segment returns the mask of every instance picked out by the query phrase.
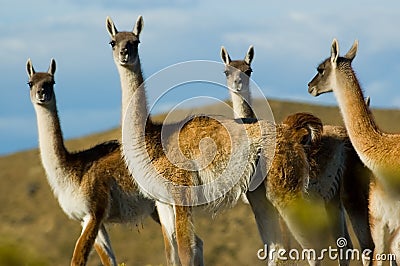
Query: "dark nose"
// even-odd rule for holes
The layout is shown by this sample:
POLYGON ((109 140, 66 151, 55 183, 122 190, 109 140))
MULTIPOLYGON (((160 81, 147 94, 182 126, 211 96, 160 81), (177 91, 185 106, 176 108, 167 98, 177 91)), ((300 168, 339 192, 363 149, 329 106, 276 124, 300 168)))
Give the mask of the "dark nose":
POLYGON ((241 84, 242 82, 243 81, 239 78, 237 78, 234 80, 235 84, 241 84))
POLYGON ((43 101, 44 101, 45 95, 46 94, 44 88, 39 88, 41 89, 38 89, 36 93, 38 100, 43 101))

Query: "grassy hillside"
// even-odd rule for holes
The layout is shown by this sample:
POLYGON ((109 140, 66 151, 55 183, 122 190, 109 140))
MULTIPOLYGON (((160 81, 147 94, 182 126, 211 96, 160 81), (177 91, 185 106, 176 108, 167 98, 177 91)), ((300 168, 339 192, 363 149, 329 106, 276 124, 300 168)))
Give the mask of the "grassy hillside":
MULTIPOLYGON (((0 158, 0 235, 0 265, 68 265, 73 250, 74 244, 80 233, 80 226, 77 222, 69 220, 59 207, 51 192, 40 162, 38 150, 35 149, 14 154, 0 158)), ((234 209, 230 210, 212 220, 208 214, 198 211, 196 215, 196 225, 198 232, 205 244, 205 257, 207 265, 264 265, 257 259, 256 252, 262 245, 259 239, 253 216, 249 207, 240 202, 234 209)), ((113 225, 109 226, 111 240, 119 263, 126 263, 126 265, 165 265, 163 246, 160 229, 151 219, 147 219, 140 225, 113 225)), ((341 117, 337 108, 279 101, 270 101, 275 118, 279 122, 288 114, 301 111, 311 112, 319 116, 325 123, 342 125, 341 117)), ((91 146, 102 141, 119 138, 121 130, 116 129, 73 140, 67 141, 67 149, 72 150, 80 150, 91 146)), ((389 132, 400 131, 400 111, 394 110, 374 110, 373 112, 381 128, 389 132)), ((205 108, 190 110, 190 113, 213 113, 218 114, 220 106, 209 106, 205 108)), ((100 261, 94 252, 91 256, 89 265, 99 265, 100 261)), ((256 106, 260 107, 261 102, 256 101, 256 106)), ((185 116, 188 112, 179 114, 185 116)))

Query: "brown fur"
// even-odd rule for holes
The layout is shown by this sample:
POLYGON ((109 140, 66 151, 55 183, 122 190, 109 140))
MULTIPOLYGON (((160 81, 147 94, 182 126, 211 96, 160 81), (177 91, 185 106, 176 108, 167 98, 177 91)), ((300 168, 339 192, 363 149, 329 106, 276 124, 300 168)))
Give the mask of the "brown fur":
MULTIPOLYGON (((336 224, 343 229, 336 228, 333 234, 337 237, 343 237, 343 230, 347 233, 347 229, 339 225, 343 223, 344 211, 342 205, 344 205, 348 213, 362 250, 367 249, 373 250, 374 246, 371 236, 369 224, 368 205, 368 191, 369 193, 368 181, 371 174, 369 170, 364 167, 351 145, 345 128, 336 126, 324 126, 324 131, 321 135, 319 134, 314 135, 315 140, 312 144, 310 139, 298 140, 303 144, 307 154, 309 167, 309 174, 311 186, 315 193, 322 195, 327 203, 327 209, 333 224, 336 224), (323 180, 324 186, 317 185, 323 180), (341 163, 340 157, 344 157, 341 163)), ((231 60, 229 54, 223 46, 221 49, 221 56, 222 60, 225 64, 225 73, 227 77, 227 83, 230 88, 235 88, 234 76, 236 72, 240 71, 245 72, 250 76, 251 72, 249 61, 243 60, 231 60)), ((249 88, 243 88, 231 94, 232 102, 236 101, 238 103, 233 105, 236 113, 248 117, 254 115, 250 107, 247 103, 251 101, 249 88), (237 97, 239 94, 241 98, 237 97)), ((299 130, 308 123, 311 127, 314 119, 314 127, 318 127, 320 122, 318 118, 314 118, 310 115, 302 113, 298 113, 287 117, 282 123, 287 125, 291 125, 293 131, 299 130)), ((251 46, 246 58, 254 56, 254 52, 251 46)), ((311 128, 304 127, 303 132, 311 128)), ((349 247, 351 246, 350 238, 348 239, 349 247)), ((282 232, 286 231, 284 226, 282 232)), ((368 98, 365 102, 369 102, 368 98)))
MULTIPOLYGON (((334 209, 335 204, 342 202, 351 222, 354 231, 359 243, 361 250, 374 250, 374 244, 372 239, 369 221, 370 217, 368 211, 369 201, 368 197, 369 191, 369 182, 372 177, 371 171, 363 165, 350 142, 346 129, 340 126, 336 126, 324 125, 320 143, 315 156, 315 166, 311 165, 310 170, 312 176, 325 176, 329 173, 323 171, 322 165, 331 167, 331 171, 336 171, 331 173, 336 182, 327 195, 339 194, 340 199, 333 198, 332 204, 334 209), (335 166, 334 162, 339 160, 336 157, 341 153, 344 159, 342 163, 335 166)), ((349 246, 351 244, 350 239, 348 239, 349 246)), ((363 265, 368 264, 366 261, 363 265)), ((332 210, 332 207, 327 207, 332 210)))
MULTIPOLYGON (((245 123, 256 117, 251 105, 250 79, 252 72, 251 63, 254 57, 254 47, 250 46, 243 60, 231 60, 227 50, 223 47, 221 47, 221 57, 222 61, 225 65, 225 74, 231 98, 234 116, 234 118, 243 120, 245 123)), ((254 191, 248 191, 245 197, 241 196, 245 203, 249 203, 252 208, 260 235, 265 244, 265 237, 266 235, 272 239, 279 239, 276 237, 271 237, 271 231, 275 231, 277 234, 281 234, 281 242, 283 248, 289 248, 291 244, 290 234, 285 222, 279 215, 276 210, 265 196, 266 194, 265 189, 262 185, 254 191), (279 228, 271 221, 275 221, 279 219, 279 228)))
POLYGON ((76 243, 70 265, 85 265, 93 245, 104 265, 116 265, 114 256, 104 224, 108 222, 124 223, 131 222, 137 223, 155 211, 154 203, 141 195, 136 184, 132 182, 132 179, 121 157, 120 146, 118 141, 105 142, 87 150, 73 153, 67 151, 64 146, 62 134, 57 113, 56 101, 53 88, 54 80, 55 63, 53 60, 50 73, 35 73, 29 60, 27 65, 31 90, 31 99, 37 112, 42 161, 48 176, 49 181, 60 204, 68 216, 82 223, 83 231, 76 243), (52 151, 46 150, 49 144, 41 142, 53 142, 52 151), (67 203, 79 196, 80 202, 74 201, 67 203), (77 207, 77 211, 71 210, 70 205, 77 207), (47 139, 42 138, 41 134, 48 134, 47 139), (86 212, 84 205, 88 207, 87 213, 82 213, 82 209, 86 212), (52 156, 53 160, 49 161, 48 156, 52 156), (97 236, 100 229, 102 236, 97 236), (104 243, 100 238, 105 237, 104 243), (42 126, 50 128, 39 128, 42 126), (65 196, 64 193, 70 193, 65 196))
MULTIPOLYGON (((307 249, 312 248, 317 251, 329 245, 328 237, 321 238, 322 233, 332 231, 326 212, 323 200, 309 188, 310 170, 310 161, 316 160, 311 148, 313 146, 318 147, 322 133, 322 123, 317 117, 304 113, 299 113, 287 117, 277 128, 275 155, 273 162, 267 177, 264 181, 268 196, 283 218, 291 232, 302 248, 307 249)), ((315 261, 310 258, 310 264, 314 265, 315 261)))
MULTIPOLYGON (((107 17, 106 22, 107 30, 111 38, 110 44, 112 48, 114 61, 120 74, 122 89, 122 122, 124 125, 124 116, 131 99, 135 92, 136 88, 140 86, 143 82, 143 78, 138 50, 139 42, 139 37, 144 25, 143 18, 139 16, 133 29, 131 32, 118 32, 111 18, 107 17)), ((192 235, 194 238, 193 242, 195 247, 189 246, 195 250, 189 255, 186 248, 181 245, 182 234, 174 231, 165 226, 167 218, 160 217, 164 239, 166 255, 168 265, 180 264, 178 255, 183 255, 182 259, 187 263, 187 256, 193 259, 195 265, 203 265, 203 251, 202 240, 195 235, 192 235), (176 237, 180 241, 175 241, 176 237)), ((145 141, 149 157, 160 174, 166 174, 173 169, 173 165, 162 156, 163 152, 163 148, 161 144, 161 125, 154 124, 150 121, 144 122, 146 126, 145 141), (165 166, 164 170, 161 166, 161 165, 165 166)), ((186 202, 190 195, 182 195, 175 193, 173 186, 170 192, 176 196, 177 202, 186 202)), ((176 173, 177 181, 181 180, 183 173, 176 173)), ((187 219, 192 219, 189 215, 187 219)), ((145 195, 148 192, 143 191, 145 195)), ((191 222, 186 224, 190 226, 191 222)), ((185 183, 189 185, 192 183, 185 183)))
MULTIPOLYGON (((181 127, 177 126, 180 130, 175 130, 166 141, 167 145, 167 151, 174 155, 182 152, 186 157, 186 161, 178 159, 178 163, 190 163, 190 159, 198 158, 200 154, 211 161, 204 169, 193 168, 193 171, 186 170, 178 165, 174 165, 160 148, 161 141, 153 140, 150 144, 145 137, 147 150, 133 150, 129 147, 136 147, 136 143, 128 144, 123 146, 128 165, 141 167, 143 155, 147 158, 147 154, 154 154, 158 151, 163 152, 159 155, 145 159, 157 170, 157 177, 145 177, 159 179, 161 175, 170 182, 172 186, 168 186, 168 190, 174 201, 174 224, 176 232, 176 240, 180 262, 184 265, 192 265, 194 258, 193 246, 194 240, 194 231, 191 212, 192 208, 188 206, 180 208, 179 206, 189 204, 187 199, 191 199, 195 195, 176 194, 174 186, 178 185, 182 186, 206 184, 220 175, 224 170, 231 155, 227 143, 231 140, 232 145, 246 145, 240 138, 236 131, 243 130, 250 146, 250 159, 246 176, 252 173, 259 147, 264 146, 266 152, 272 152, 271 147, 267 143, 274 142, 269 135, 262 135, 259 127, 264 127, 266 122, 261 123, 257 122, 241 125, 234 121, 224 121, 231 129, 225 131, 221 126, 221 121, 212 118, 199 116, 191 119, 181 127), (208 150, 209 144, 202 151, 202 145, 198 148, 200 141, 207 140, 203 137, 212 138, 214 150, 208 150), (209 157, 212 153, 216 157, 209 157)), ((228 205, 233 206, 241 194, 248 189, 244 179, 237 184, 226 194, 216 201, 216 210, 228 205)), ((135 109, 127 112, 135 116, 127 116, 125 123, 138 125, 147 120, 142 120, 144 114, 135 109)), ((143 88, 138 88, 131 102, 131 107, 143 108, 144 99, 138 96, 144 95, 143 88)), ((268 163, 273 155, 261 154, 268 163)), ((154 134, 154 136, 160 136, 158 132, 147 132, 144 134, 154 134)), ((127 136, 127 141, 135 140, 134 136, 127 136)), ((162 182, 162 186, 166 186, 165 181, 157 181, 157 185, 162 182)), ((176 159, 179 155, 169 157, 176 159)), ((266 128, 268 134, 273 133, 266 128)), ((147 175, 154 175, 150 171, 147 175)), ((247 161, 247 157, 241 159, 247 161)), ((131 170, 136 171, 132 166, 131 170)))
POLYGON ((359 41, 355 41, 352 47, 343 57, 339 56, 339 45, 335 38, 331 46, 331 56, 318 66, 318 73, 308 85, 310 94, 317 96, 323 93, 334 92, 338 102, 350 140, 361 161, 371 170, 375 177, 375 184, 371 186, 369 197, 369 203, 373 238, 375 243, 375 253, 381 253, 390 248, 392 252, 396 254, 398 264, 400 264, 400 254, 399 250, 400 242, 400 236, 399 232, 400 222, 398 216, 400 212, 399 193, 400 184, 399 159, 399 144, 400 134, 388 134, 383 132, 378 128, 365 100, 362 89, 351 65, 356 55, 359 41), (390 239, 386 239, 385 234, 386 228, 394 234, 390 239))
MULTIPOLYGON (((312 119, 308 119, 304 129, 300 125, 295 125, 291 128, 285 125, 277 128, 277 146, 272 168, 266 180, 271 181, 270 191, 266 193, 274 198, 274 192, 280 193, 275 204, 285 207, 291 205, 290 202, 296 202, 303 192, 305 187, 305 181, 308 177, 308 162, 307 153, 304 147, 308 145, 308 140, 312 143, 320 139, 322 128, 321 122, 310 115, 312 119), (273 179, 279 176, 283 179, 273 179), (279 198, 282 194, 284 198, 279 198)), ((209 158, 207 148, 215 148, 211 162, 206 165, 205 171, 210 171, 213 176, 218 176, 227 164, 227 158, 232 157, 229 151, 229 140, 236 145, 241 141, 235 133, 239 125, 232 121, 223 121, 233 127, 234 131, 226 130, 218 120, 209 117, 199 116, 191 119, 182 126, 176 135, 172 134, 168 141, 169 149, 178 149, 188 156, 184 159, 197 159, 199 156, 209 158), (207 145, 202 149, 200 143, 206 138, 213 139, 213 145, 207 145)), ((151 160, 151 163, 163 177, 177 185, 204 184, 203 170, 195 170, 191 172, 172 164, 166 156, 162 155, 155 160, 151 160)), ((180 259, 185 261, 189 243, 194 240, 187 242, 187 237, 191 238, 193 227, 191 221, 186 217, 191 217, 191 208, 187 207, 185 212, 179 214, 175 211, 175 224, 177 232, 183 232, 181 238, 177 237, 178 249, 180 259)), ((257 150, 257 146, 267 141, 268 137, 261 134, 260 127, 265 126, 262 121, 253 121, 253 123, 243 124, 250 146, 255 145, 253 153, 257 150)), ((239 195, 247 189, 244 185, 232 200, 231 205, 235 203, 239 195)), ((320 238, 320 233, 327 230, 321 227, 317 234, 313 234, 313 241, 320 238)), ((176 204, 175 209, 182 201, 180 195, 173 195, 176 204)), ((156 148, 152 142, 147 148, 151 150, 156 148)), ((223 195, 224 199, 230 199, 231 190, 227 195, 223 195)), ((313 209, 313 205, 307 204, 308 210, 313 209)), ((134 116, 135 123, 142 118, 134 116)), ((324 211, 324 204, 321 200, 322 208, 318 211, 324 211)), ((140 165, 135 161, 129 161, 135 165, 140 165)), ((125 154, 126 158, 130 158, 130 154, 125 154)), ((138 149, 135 154, 142 154, 138 149)), ((134 101, 140 101, 139 97, 134 101)), ((138 113, 131 110, 130 113, 138 113)), ((309 230, 313 229, 309 225, 309 230)))
POLYGON ((230 62, 230 66, 234 68, 239 70, 244 73, 251 73, 252 71, 252 70, 251 66, 243 62, 245 61, 242 60, 234 60, 230 62))
POLYGON ((308 134, 307 130, 300 130, 298 137, 300 138, 298 142, 294 137, 295 134, 287 127, 281 126, 279 130, 277 130, 277 142, 273 164, 271 168, 266 182, 267 186, 267 194, 269 198, 273 199, 274 204, 282 206, 286 206, 288 202, 302 196, 305 191, 307 184, 303 178, 308 177, 308 167, 307 156, 301 143, 302 138, 306 135, 303 134, 308 134), (287 160, 289 158, 295 160, 287 160))
MULTIPOLYGON (((333 126, 324 126, 322 131, 321 125, 319 119, 313 117, 309 114, 299 113, 287 117, 282 123, 286 126, 286 130, 296 131, 300 134, 289 137, 303 144, 304 150, 308 158, 308 162, 310 182, 308 186, 308 194, 320 197, 323 196, 323 202, 325 202, 326 216, 329 220, 332 234, 334 238, 342 237, 346 237, 350 248, 351 244, 344 220, 343 207, 340 206, 343 203, 348 213, 362 250, 367 249, 374 250, 374 245, 371 236, 368 221, 369 217, 368 212, 368 183, 370 171, 364 167, 352 148, 345 129, 341 127, 333 126), (306 129, 311 133, 306 121, 310 121, 308 125, 314 128, 314 134, 309 135, 314 137, 314 142, 304 138, 306 129), (318 185, 319 182, 326 183, 327 181, 331 184, 324 189, 318 185), (341 152, 343 157, 342 159, 336 158, 341 152), (344 228, 336 227, 341 224, 344 228), (326 181, 319 181, 322 177, 326 181), (341 164, 335 165, 335 161, 341 164), (344 231, 347 235, 342 235, 344 231), (320 166, 326 166, 326 168, 320 166)), ((300 180, 294 180, 297 182, 292 182, 290 187, 280 187, 284 190, 279 192, 271 189, 274 193, 285 195, 280 198, 283 202, 291 200, 295 202, 294 198, 300 198, 301 190, 296 186, 300 180), (282 191, 295 191, 296 187, 298 192, 287 195, 282 191)), ((290 171, 281 171, 285 179, 290 180, 290 171)), ((301 151, 301 147, 298 147, 298 151, 301 151)), ((291 153, 296 149, 292 148, 291 153)), ((284 169, 291 169, 289 166, 284 169)), ((286 160, 282 159, 280 161, 284 162, 286 160)), ((319 211, 323 210, 322 206, 319 211)))
POLYGON ((109 260, 108 256, 104 250, 99 244, 95 243, 94 242, 94 247, 101 260, 102 264, 106 266, 110 266, 112 265, 109 260))

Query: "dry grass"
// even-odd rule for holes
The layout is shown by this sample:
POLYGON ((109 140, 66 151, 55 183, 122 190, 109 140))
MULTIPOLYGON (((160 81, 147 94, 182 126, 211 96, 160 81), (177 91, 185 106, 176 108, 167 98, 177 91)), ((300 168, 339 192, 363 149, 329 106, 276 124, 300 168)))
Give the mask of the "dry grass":
MULTIPOLYGON (((29 150, 0 158, 0 203, 0 265, 68 265, 76 240, 80 233, 80 227, 78 223, 70 220, 62 212, 52 194, 48 185, 39 159, 37 150, 29 150)), ((205 255, 205 261, 207 265, 265 265, 257 259, 256 253, 262 246, 250 208, 240 202, 234 209, 229 210, 213 219, 207 214, 201 211, 196 212, 196 225, 198 233, 204 241, 205 255)), ((113 225, 109 226, 111 238, 118 262, 122 265, 165 265, 163 246, 160 229, 151 219, 147 219, 140 225, 113 225)), ((336 124, 341 124, 341 118, 337 108, 276 101, 270 101, 276 120, 279 121, 288 114, 300 111, 312 112, 322 118, 325 123, 336 124)), ((119 138, 120 134, 119 128, 109 131, 66 142, 70 150, 78 150, 86 148, 102 141, 119 138)), ((400 131, 400 124, 394 122, 400 120, 400 111, 390 110, 379 110, 374 112, 379 125, 386 131, 400 131)), ((218 113, 218 105, 201 110, 195 109, 191 113, 213 112, 218 113)), ((99 265, 99 259, 94 252, 90 259, 89 265, 99 265)))

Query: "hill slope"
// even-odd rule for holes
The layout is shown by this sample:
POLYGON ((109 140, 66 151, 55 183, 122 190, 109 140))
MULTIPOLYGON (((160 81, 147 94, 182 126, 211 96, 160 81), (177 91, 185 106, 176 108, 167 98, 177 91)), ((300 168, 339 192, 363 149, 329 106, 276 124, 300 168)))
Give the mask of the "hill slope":
MULTIPOLYGON (((43 169, 40 162, 38 150, 29 150, 0 158, 0 240, 0 265, 68 265, 73 250, 74 244, 80 233, 80 225, 76 222, 69 220, 59 207, 47 183, 43 169)), ((256 253, 262 246, 258 235, 253 216, 249 207, 240 202, 236 207, 213 219, 207 214, 203 212, 197 212, 196 226, 199 234, 205 243, 205 259, 207 265, 264 265, 257 258, 256 253)), ((165 265, 162 237, 159 226, 150 219, 146 219, 142 225, 109 226, 111 240, 119 263, 123 262, 127 265, 165 265)), ((321 118, 324 123, 341 125, 342 121, 337 108, 281 101, 269 101, 277 122, 290 113, 304 111, 313 113, 321 118)), ((119 138, 121 130, 116 129, 73 140, 67 141, 67 149, 76 150, 84 149, 102 141, 119 138)), ((393 123, 400 120, 400 111, 394 110, 374 110, 373 112, 381 128, 389 132, 400 131, 400 123, 393 123)), ((213 113, 218 114, 221 106, 209 106, 199 109, 193 109, 188 113, 213 113)), ((89 265, 99 265, 99 259, 94 252, 90 259, 89 265)), ((260 101, 255 101, 256 108, 262 108, 260 101)), ((188 112, 184 112, 179 115, 186 116, 188 112)))

